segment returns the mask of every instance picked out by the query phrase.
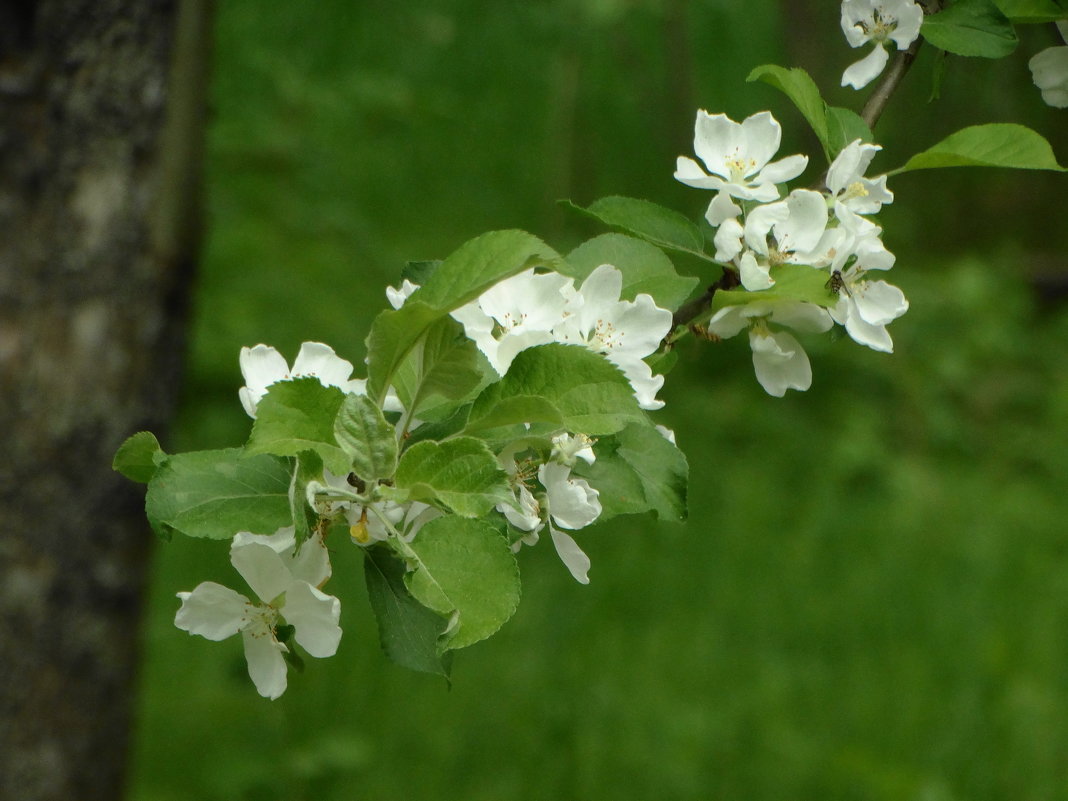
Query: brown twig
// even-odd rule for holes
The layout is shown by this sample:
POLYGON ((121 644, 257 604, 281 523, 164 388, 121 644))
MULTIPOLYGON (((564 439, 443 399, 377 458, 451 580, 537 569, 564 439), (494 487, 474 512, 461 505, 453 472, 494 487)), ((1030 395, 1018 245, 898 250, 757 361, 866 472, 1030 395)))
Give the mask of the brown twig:
POLYGON ((687 302, 674 313, 670 332, 661 343, 661 347, 667 346, 674 342, 674 335, 679 327, 688 326, 710 308, 715 294, 719 290, 727 291, 740 285, 740 280, 737 272, 730 268, 725 268, 719 280, 709 286, 702 295, 687 302))

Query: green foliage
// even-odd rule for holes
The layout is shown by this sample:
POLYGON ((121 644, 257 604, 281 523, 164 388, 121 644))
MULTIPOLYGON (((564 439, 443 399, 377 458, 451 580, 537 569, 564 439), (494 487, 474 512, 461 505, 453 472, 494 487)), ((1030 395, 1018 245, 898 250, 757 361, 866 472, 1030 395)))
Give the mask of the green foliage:
POLYGON ((523 231, 497 231, 484 234, 469 241, 447 258, 433 271, 428 280, 399 310, 381 312, 375 320, 367 339, 368 359, 368 394, 380 402, 398 369, 428 327, 454 309, 476 298, 489 287, 503 279, 535 266, 549 266, 555 264, 559 256, 537 238, 523 231))
POLYGON ((362 395, 348 394, 338 412, 334 425, 334 433, 337 441, 350 460, 351 469, 359 478, 368 483, 392 477, 397 465, 398 447, 395 430, 385 419, 381 410, 373 401, 362 395))
POLYGON ((455 411, 457 404, 444 402, 460 400, 468 396, 482 384, 486 373, 492 371, 481 363, 478 349, 473 341, 465 336, 461 325, 449 317, 443 317, 428 327, 398 369, 393 381, 400 401, 412 417, 439 419, 455 411))
POLYGON ((439 675, 448 678, 451 666, 451 653, 439 650, 438 643, 447 623, 441 616, 413 598, 405 583, 406 564, 388 547, 377 545, 364 550, 364 572, 369 599, 377 621, 381 647, 388 657, 396 663, 412 670, 439 675))
POLYGON ((990 124, 970 126, 954 133, 930 148, 910 158, 906 164, 888 174, 893 175, 916 170, 960 166, 1000 167, 1038 170, 1067 171, 1058 162, 1047 140, 1036 132, 1022 125, 1011 123, 990 124))
POLYGON ((742 290, 730 290, 718 291, 714 297, 711 309, 712 313, 727 306, 780 301, 803 301, 830 308, 837 304, 838 296, 830 289, 826 272, 804 265, 787 263, 772 267, 770 273, 775 282, 769 289, 755 293, 742 290))
POLYGON ((397 501, 417 500, 429 503, 439 502, 455 513, 464 517, 480 517, 490 512, 499 503, 514 503, 507 476, 500 467, 496 457, 483 441, 470 437, 460 437, 441 442, 425 441, 416 444, 405 451, 398 466, 395 479, 397 493, 393 494, 397 501))
POLYGON ((146 513, 153 528, 160 536, 169 537, 173 531, 192 537, 229 540, 238 531, 272 535, 278 528, 292 524, 290 505, 290 485, 293 470, 291 460, 268 454, 248 456, 238 448, 171 455, 164 461, 149 483, 146 499, 146 513))
POLYGON ((827 162, 831 162, 844 147, 857 139, 867 142, 874 141, 872 132, 856 113, 848 109, 829 106, 823 99, 816 84, 808 73, 802 68, 786 68, 769 64, 757 67, 751 71, 746 80, 750 82, 761 81, 770 85, 784 93, 795 105, 809 124, 822 145, 827 162))
POLYGON ((130 480, 140 483, 148 483, 166 457, 156 437, 150 432, 143 431, 132 435, 124 441, 117 451, 113 459, 112 468, 130 480))
POLYGON ((410 593, 425 606, 451 619, 437 645, 440 651, 462 648, 478 642, 495 633, 516 611, 520 594, 519 573, 515 558, 507 542, 496 529, 482 521, 443 516, 424 525, 409 547, 414 570, 405 577, 410 593))
POLYGON ((273 383, 257 406, 257 416, 245 451, 250 454, 274 454, 280 456, 294 456, 309 449, 318 453, 326 467, 336 474, 346 474, 349 468, 349 457, 338 445, 334 435, 334 423, 346 394, 339 389, 322 385, 316 378, 301 378, 273 383))
POLYGON ((606 520, 616 515, 638 513, 652 510, 660 520, 682 522, 687 518, 687 488, 688 468, 686 455, 651 426, 630 425, 612 437, 598 440, 598 456, 593 465, 578 463, 575 472, 589 479, 598 489, 603 510, 599 520, 606 520))
POLYGON ((1013 22, 1018 23, 1036 23, 1051 22, 1068 18, 1068 8, 1056 0, 993 0, 1001 12, 1013 22))
POLYGON ((506 376, 483 391, 472 406, 465 432, 493 440, 502 430, 526 423, 542 425, 549 430, 564 429, 572 432, 592 435, 611 434, 634 422, 645 422, 645 417, 634 398, 630 385, 620 371, 598 355, 580 346, 552 344, 531 348, 520 353, 513 362, 506 376))
POLYGON ((704 250, 704 238, 700 228, 694 222, 677 212, 646 200, 614 196, 599 199, 585 208, 568 201, 563 201, 564 205, 569 208, 663 249, 691 255, 706 260, 711 260, 704 250))
POLYGON ((957 2, 934 15, 925 16, 920 33, 931 44, 945 51, 959 55, 998 59, 1010 55, 1019 44, 1019 40, 1010 21, 993 0, 957 0, 957 2))
POLYGON ((289 502, 295 537, 298 546, 308 538, 319 520, 319 515, 309 504, 307 495, 308 483, 322 480, 324 467, 322 459, 315 451, 310 450, 298 454, 295 460, 295 467, 289 490, 289 502))
POLYGON ((605 234, 584 242, 569 253, 561 267, 561 272, 582 280, 600 265, 609 264, 619 269, 623 277, 620 299, 631 300, 640 293, 649 294, 658 306, 671 310, 678 308, 689 296, 698 282, 698 278, 678 275, 670 259, 657 247, 635 238, 620 234, 605 234))

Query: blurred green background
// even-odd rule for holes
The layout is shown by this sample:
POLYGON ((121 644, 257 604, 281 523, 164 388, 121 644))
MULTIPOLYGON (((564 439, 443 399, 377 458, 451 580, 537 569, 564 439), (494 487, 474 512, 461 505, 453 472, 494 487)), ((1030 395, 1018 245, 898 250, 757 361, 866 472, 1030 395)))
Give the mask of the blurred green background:
MULTIPOLYGON (((897 353, 877 355, 843 338, 807 342, 815 373, 812 391, 774 400, 759 389, 744 339, 683 349, 659 420, 674 428, 691 462, 691 522, 680 527, 641 518, 599 526, 580 537, 593 562, 590 587, 576 585, 545 544, 521 553, 525 595, 517 615, 496 637, 457 655, 453 685, 388 664, 379 650, 356 549, 335 542, 333 592, 342 598, 345 635, 336 658, 310 663, 278 702, 259 699, 247 676, 238 640, 212 644, 174 629, 175 593, 209 579, 234 584, 224 543, 177 541, 157 548, 130 796, 138 801, 346 799, 918 799, 1068 799, 1068 315, 1056 291, 1068 274, 1064 176, 957 170, 911 174, 891 182, 899 201, 880 216, 912 310, 892 327, 897 353)), ((743 82, 751 67, 770 62, 808 68, 832 103, 859 108, 861 95, 837 87, 840 70, 857 58, 838 29, 838 3, 737 0, 547 0, 520 2, 336 0, 287 4, 226 0, 218 9, 208 168, 210 232, 198 285, 183 409, 168 450, 227 446, 242 443, 249 425, 237 400, 239 347, 265 341, 292 358, 303 339, 325 341, 359 365, 364 335, 406 259, 442 257, 482 230, 522 226, 564 251, 596 231, 554 204, 565 196, 584 204, 607 193, 647 197, 698 217, 711 196, 673 182, 674 156, 690 153, 696 108, 742 117, 769 107, 785 126, 782 154, 819 151, 797 112, 769 87, 743 82)), ((876 133, 887 148, 874 167, 888 170, 965 123, 1023 120, 1049 136, 1062 161, 1068 160, 1067 112, 1045 108, 1025 66, 1030 54, 1055 43, 1051 30, 1033 29, 1013 58, 995 63, 949 61, 942 99, 929 103, 933 54, 925 52, 876 133)))

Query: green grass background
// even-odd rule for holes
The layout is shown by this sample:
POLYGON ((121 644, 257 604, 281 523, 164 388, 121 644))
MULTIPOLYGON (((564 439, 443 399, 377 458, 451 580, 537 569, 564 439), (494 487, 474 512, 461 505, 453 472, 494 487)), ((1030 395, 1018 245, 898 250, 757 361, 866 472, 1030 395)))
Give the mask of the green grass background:
MULTIPOLYGON (((891 183, 899 201, 880 216, 913 310, 892 327, 898 352, 883 356, 841 339, 808 341, 815 377, 812 391, 770 399, 755 382, 745 341, 682 348, 660 419, 675 429, 691 464, 691 520, 681 527, 642 518, 605 524, 580 537, 593 562, 590 587, 576 585, 546 545, 522 552, 523 598, 517 616, 494 638, 457 655, 453 686, 391 665, 379 651, 356 548, 335 542, 333 591, 342 599, 344 637, 335 659, 311 660, 277 703, 258 698, 246 674, 239 640, 213 644, 174 629, 175 593, 209 579, 234 584, 225 543, 177 541, 157 547, 130 795, 139 801, 349 799, 644 799, 928 801, 1068 799, 1068 314, 1034 287, 1066 273, 1065 177, 948 170, 903 176, 891 183)), ((564 250, 597 231, 554 204, 564 196, 584 204, 607 193, 647 197, 699 217, 710 196, 672 181, 675 155, 689 153, 696 107, 743 116, 769 107, 784 124, 783 153, 819 152, 798 113, 770 88, 743 82, 751 67, 770 62, 809 68, 834 103, 859 107, 860 95, 837 88, 839 72, 855 58, 837 28, 837 3, 655 0, 597 0, 260 3, 219 2, 208 165, 210 229, 198 284, 183 408, 169 450, 239 445, 249 426, 237 400, 239 347, 265 341, 292 357, 304 339, 326 341, 358 365, 367 328, 406 259, 442 257, 482 230, 522 226, 564 250)), ((1062 160, 1068 159, 1067 113, 1044 108, 1025 68, 1029 54, 1056 42, 1047 30, 1028 30, 1018 55, 1000 63, 949 61, 942 99, 928 104, 932 55, 925 53, 877 133, 887 149, 875 166, 888 170, 958 126, 1021 119, 1049 135, 1062 160)))

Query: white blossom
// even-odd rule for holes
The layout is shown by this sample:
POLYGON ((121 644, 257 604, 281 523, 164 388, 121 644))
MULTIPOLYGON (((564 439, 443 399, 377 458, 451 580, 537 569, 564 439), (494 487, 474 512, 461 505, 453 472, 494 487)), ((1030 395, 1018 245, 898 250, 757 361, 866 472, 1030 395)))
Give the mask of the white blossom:
POLYGON ((216 642, 241 632, 249 674, 261 696, 276 699, 287 687, 286 667, 283 655, 289 648, 276 637, 277 627, 284 623, 294 627, 294 640, 312 656, 320 658, 335 655, 341 636, 339 624, 340 602, 319 589, 331 575, 326 546, 319 537, 312 537, 297 551, 293 528, 287 527, 270 536, 239 532, 233 539, 230 554, 232 563, 258 598, 258 604, 233 590, 213 582, 203 582, 192 591, 177 593, 183 604, 175 616, 175 626, 216 642))
POLYGON ((707 326, 709 333, 724 338, 735 336, 743 330, 748 330, 755 374, 758 381, 768 394, 781 398, 787 389, 806 390, 811 386, 811 367, 806 353, 798 341, 785 328, 805 333, 820 333, 828 330, 834 325, 827 311, 813 304, 797 301, 760 302, 724 307, 713 315, 707 326))
POLYGON ((882 148, 877 145, 865 144, 858 138, 842 149, 831 164, 828 170, 826 181, 837 216, 842 216, 841 208, 847 209, 856 214, 871 214, 879 211, 882 205, 892 203, 894 195, 886 187, 887 176, 883 175, 873 179, 863 177, 876 153, 882 148))
POLYGON ((395 309, 399 309, 403 306, 405 302, 420 286, 405 278, 403 280, 400 288, 395 288, 389 285, 385 291, 390 305, 395 309))
POLYGON ((570 476, 570 467, 550 461, 539 468, 538 477, 545 489, 548 509, 550 534, 559 557, 576 580, 584 584, 589 583, 588 572, 591 561, 570 535, 556 528, 556 526, 572 530, 579 529, 591 524, 601 514, 602 508, 598 498, 598 491, 590 486, 586 480, 570 476))
POLYGON ((596 459, 592 446, 595 442, 588 436, 581 433, 574 435, 565 432, 552 437, 552 444, 551 459, 567 466, 573 466, 577 459, 582 459, 588 464, 593 464, 596 459))
POLYGON ((664 376, 654 374, 643 359, 655 352, 672 327, 672 312, 657 306, 651 296, 641 293, 632 301, 621 301, 622 275, 618 269, 608 264, 599 266, 586 277, 577 293, 572 295, 562 319, 552 330, 553 341, 580 344, 604 356, 626 376, 641 407, 649 410, 662 408, 664 404, 655 397, 664 381, 664 376))
MULTIPOLYGON (((511 547, 517 552, 523 544, 534 545, 539 541, 539 533, 547 524, 555 548, 561 560, 575 579, 584 584, 589 583, 588 574, 590 560, 570 535, 560 529, 579 529, 593 523, 602 512, 598 491, 584 479, 572 477, 570 466, 557 462, 548 462, 538 468, 538 479, 545 491, 540 502, 522 482, 517 483, 517 509, 505 504, 497 507, 514 527, 527 533, 511 547)), ((513 461, 510 472, 514 475, 517 469, 513 461)))
POLYGON ((891 43, 901 50, 907 49, 918 36, 923 19, 923 10, 914 0, 844 0, 841 7, 841 27, 851 47, 856 48, 870 43, 875 46, 867 56, 847 68, 842 77, 841 85, 861 89, 875 79, 884 69, 890 57, 885 47, 891 43))
POLYGON ((743 253, 738 261, 741 283, 749 292, 770 288, 774 283, 769 269, 783 263, 795 263, 819 266, 826 260, 830 239, 826 239, 828 211, 824 197, 817 192, 802 189, 793 191, 785 200, 758 206, 750 212, 743 229, 744 242, 750 248, 743 253))
POLYGON ((467 336, 473 340, 499 374, 504 375, 517 354, 528 347, 553 342, 552 328, 563 319, 568 298, 574 293, 573 280, 558 273, 537 274, 531 269, 501 281, 486 291, 475 300, 453 311, 450 315, 463 325, 467 336))
MULTIPOLYGON (((713 190, 734 198, 765 202, 777 199, 779 194, 776 184, 791 180, 801 174, 807 165, 807 156, 794 155, 771 163, 781 143, 781 126, 768 111, 755 114, 738 123, 721 114, 713 115, 699 109, 695 124, 694 151, 706 169, 691 158, 680 156, 677 160, 675 179, 691 187, 713 190)), ((709 214, 716 216, 710 205, 709 214)))
MULTIPOLYGON (((1043 101, 1050 106, 1057 108, 1068 108, 1068 46, 1055 46, 1044 49, 1030 59, 1029 65, 1035 85, 1040 89, 1043 101)), ((1068 21, 1059 21, 1057 25, 1063 40, 1068 44, 1068 21)))
POLYGON ((271 385, 277 382, 306 377, 316 378, 323 386, 335 386, 346 392, 358 392, 363 395, 363 382, 350 380, 353 369, 352 363, 337 356, 333 349, 327 345, 316 342, 304 342, 291 368, 275 348, 261 344, 252 348, 244 347, 240 350, 239 365, 246 384, 239 391, 239 397, 248 415, 255 418, 257 406, 271 385))

